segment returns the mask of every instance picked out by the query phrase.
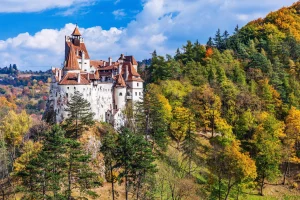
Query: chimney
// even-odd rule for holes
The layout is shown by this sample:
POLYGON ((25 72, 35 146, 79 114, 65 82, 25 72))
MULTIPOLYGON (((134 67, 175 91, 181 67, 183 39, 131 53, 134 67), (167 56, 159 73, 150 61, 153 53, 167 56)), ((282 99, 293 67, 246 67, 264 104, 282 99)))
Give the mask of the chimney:
POLYGON ((62 76, 62 71, 63 70, 59 69, 58 74, 58 80, 60 83, 62 76))
POLYGON ((122 65, 119 65, 119 69, 118 67, 119 71, 119 74, 121 74, 122 70, 122 65))
POLYGON ((85 57, 85 52, 83 51, 81 51, 81 69, 83 70, 84 63, 85 57))
POLYGON ((108 58, 109 62, 109 66, 113 65, 112 64, 112 58, 110 57, 108 58))
POLYGON ((78 82, 79 84, 81 80, 81 76, 79 72, 78 74, 78 82))
POLYGON ((126 65, 125 77, 125 81, 129 80, 128 79, 129 72, 128 71, 128 65, 126 65))

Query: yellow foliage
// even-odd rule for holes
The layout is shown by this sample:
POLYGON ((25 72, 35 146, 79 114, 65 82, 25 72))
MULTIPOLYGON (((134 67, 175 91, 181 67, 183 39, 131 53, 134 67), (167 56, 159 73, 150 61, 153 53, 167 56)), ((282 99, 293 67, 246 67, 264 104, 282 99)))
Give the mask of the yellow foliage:
POLYGON ((1 96, 0 99, 0 110, 4 108, 8 108, 14 110, 16 109, 16 104, 8 101, 6 98, 7 97, 1 96))
POLYGON ((255 179, 257 175, 255 161, 251 159, 248 153, 241 153, 240 145, 238 141, 234 140, 231 145, 227 145, 225 148, 225 152, 224 152, 226 160, 226 161, 230 167, 227 168, 232 172, 228 172, 233 174, 237 174, 236 180, 237 179, 255 179))
POLYGON ((23 110, 19 115, 15 111, 11 110, 4 119, 0 127, 0 130, 2 130, 4 134, 5 139, 9 145, 14 146, 12 147, 19 146, 21 143, 24 135, 28 131, 32 124, 32 120, 30 116, 23 110))
POLYGON ((15 160, 14 166, 15 172, 18 172, 24 170, 24 169, 31 159, 35 158, 37 154, 41 149, 42 148, 42 144, 39 142, 34 142, 30 140, 24 144, 24 146, 22 150, 22 155, 15 160))
POLYGON ((176 107, 173 111, 173 119, 170 125, 171 132, 177 143, 179 147, 179 143, 184 139, 189 128, 191 124, 194 124, 191 120, 193 120, 193 118, 191 119, 191 115, 192 115, 189 109, 182 107, 176 107))

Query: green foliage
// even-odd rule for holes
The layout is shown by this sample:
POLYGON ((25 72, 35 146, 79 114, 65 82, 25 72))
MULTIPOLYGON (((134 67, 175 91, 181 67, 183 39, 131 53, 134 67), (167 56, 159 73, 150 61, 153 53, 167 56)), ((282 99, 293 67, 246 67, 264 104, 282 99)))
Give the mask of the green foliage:
POLYGON ((106 135, 103 141, 103 145, 101 149, 105 157, 105 164, 109 167, 111 176, 110 180, 113 184, 115 178, 121 182, 125 181, 124 186, 125 184, 126 200, 128 196, 129 191, 132 186, 137 199, 144 195, 146 191, 142 189, 147 187, 147 181, 152 179, 146 178, 156 171, 156 167, 153 163, 155 158, 152 153, 152 150, 149 143, 140 135, 136 135, 126 128, 122 128, 120 135, 106 135), (114 178, 114 170, 115 168, 119 169, 119 174, 114 178))
MULTIPOLYGON (((50 132, 46 133, 41 150, 30 152, 30 157, 28 157, 27 164, 22 167, 18 167, 14 175, 21 180, 21 190, 24 194, 24 199, 39 199, 43 198, 58 199, 69 199, 73 196, 72 191, 75 189, 79 189, 82 194, 91 194, 95 195, 90 189, 96 186, 95 173, 92 172, 88 165, 90 156, 85 153, 80 147, 80 143, 75 140, 65 138, 65 132, 58 126, 54 126, 50 132)), ((26 156, 24 153, 22 156, 26 156)))
POLYGON ((94 124, 93 118, 95 114, 91 112, 90 104, 87 100, 83 98, 81 93, 77 91, 76 91, 69 102, 67 104, 67 108, 64 110, 68 112, 68 117, 66 120, 66 128, 70 134, 76 137, 87 127, 85 126, 90 126, 94 124))

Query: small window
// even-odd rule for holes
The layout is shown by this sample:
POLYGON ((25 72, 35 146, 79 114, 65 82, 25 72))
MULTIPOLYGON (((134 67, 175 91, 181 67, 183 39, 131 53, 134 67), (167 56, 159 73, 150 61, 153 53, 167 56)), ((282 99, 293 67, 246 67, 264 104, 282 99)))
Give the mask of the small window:
POLYGON ((139 83, 137 83, 137 86, 139 86, 139 83))
POLYGON ((120 91, 119 96, 122 96, 122 93, 120 91))
POLYGON ((137 96, 137 92, 135 92, 135 96, 137 96))
POLYGON ((139 92, 140 97, 141 96, 141 92, 139 92))
POLYGON ((74 87, 74 90, 76 90, 76 87, 74 87))
POLYGON ((68 93, 66 93, 66 97, 68 98, 68 93))
POLYGON ((69 87, 66 88, 69 90, 69 87))

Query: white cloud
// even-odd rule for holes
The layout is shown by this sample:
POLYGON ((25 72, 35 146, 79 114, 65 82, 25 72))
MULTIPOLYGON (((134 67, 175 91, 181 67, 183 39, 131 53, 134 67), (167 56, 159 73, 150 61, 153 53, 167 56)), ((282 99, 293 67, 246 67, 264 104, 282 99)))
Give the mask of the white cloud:
POLYGON ((111 13, 115 16, 115 19, 121 19, 126 16, 126 12, 125 14, 124 9, 117 9, 119 10, 115 10, 111 13))
POLYGON ((0 13, 24 12, 35 12, 53 8, 65 8, 74 6, 79 5, 83 6, 85 5, 89 5, 97 1, 98 0, 41 0, 1 0, 0 13))
POLYGON ((116 5, 122 1, 120 0, 115 0, 114 4, 116 5))
MULTIPOLYGON (((92 59, 105 59, 110 56, 116 59, 121 53, 133 54, 138 60, 150 57, 150 54, 155 48, 160 55, 174 53, 177 48, 184 44, 188 39, 194 41, 198 38, 200 42, 205 43, 208 37, 213 35, 217 29, 232 31, 237 23, 241 26, 250 20, 265 16, 268 12, 278 9, 283 6, 291 5, 294 0, 264 0, 263 4, 261 0, 254 0, 250 1, 242 0, 209 0, 205 1, 199 0, 143 0, 143 10, 137 14, 135 18, 123 28, 112 27, 107 30, 102 29, 100 26, 92 27, 85 29, 79 28, 85 40, 86 44, 92 59)), ((28 33, 22 33, 15 37, 4 40, 0 40, 0 64, 7 65, 11 63, 15 63, 19 66, 23 66, 23 69, 48 69, 52 66, 58 66, 63 62, 64 54, 64 36, 71 34, 75 26, 74 24, 67 24, 62 29, 44 29, 32 35, 28 33)), ((62 6, 69 2, 75 2, 76 0, 63 0, 58 1, 50 1, 58 3, 54 6, 62 6)), ((123 9, 115 12, 116 16, 124 17, 126 14, 123 9)), ((51 0, 45 0, 46 3, 51 0)))

